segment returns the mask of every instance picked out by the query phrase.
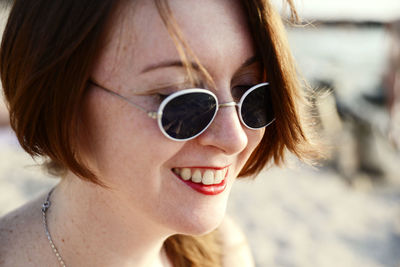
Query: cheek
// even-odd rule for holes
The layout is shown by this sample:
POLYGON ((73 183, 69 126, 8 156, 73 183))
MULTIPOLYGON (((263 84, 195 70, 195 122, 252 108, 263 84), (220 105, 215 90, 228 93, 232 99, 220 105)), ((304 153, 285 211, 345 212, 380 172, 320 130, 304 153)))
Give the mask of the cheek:
POLYGON ((262 129, 258 130, 247 130, 248 144, 246 148, 241 154, 239 160, 240 164, 239 162, 240 167, 238 171, 239 173, 256 148, 260 143, 263 137, 265 132, 265 128, 262 129))
POLYGON ((246 149, 248 152, 249 153, 251 154, 260 143, 264 135, 266 129, 264 127, 263 129, 257 130, 250 130, 250 132, 248 132, 248 145, 246 149))
POLYGON ((255 139, 256 146, 260 143, 265 133, 266 129, 267 128, 262 128, 262 129, 255 131, 255 135, 254 139, 255 139))
POLYGON ((115 183, 119 177, 128 177, 137 174, 141 176, 148 174, 155 171, 160 166, 179 149, 177 142, 170 141, 164 137, 158 128, 156 120, 150 118, 134 108, 109 95, 101 93, 97 90, 93 90, 93 92, 89 93, 85 102, 84 124, 87 134, 86 142, 81 146, 85 148, 85 153, 86 161, 97 171, 98 175, 104 179, 112 179, 115 183))

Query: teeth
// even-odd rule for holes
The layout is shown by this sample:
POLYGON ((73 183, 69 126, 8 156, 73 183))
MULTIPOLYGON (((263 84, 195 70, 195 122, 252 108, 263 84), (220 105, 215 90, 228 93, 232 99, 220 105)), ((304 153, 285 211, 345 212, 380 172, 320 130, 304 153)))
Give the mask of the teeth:
POLYGON ((213 171, 209 170, 206 170, 204 174, 203 173, 202 183, 206 185, 210 185, 214 183, 214 175, 213 171))
POLYGON ((205 185, 220 184, 223 180, 225 177, 227 170, 227 168, 226 168, 222 170, 212 170, 208 169, 206 170, 202 173, 200 169, 194 169, 186 168, 178 169, 180 168, 175 168, 174 167, 173 172, 180 176, 183 180, 187 181, 190 180, 195 183, 201 183, 205 185))
POLYGON ((223 170, 219 170, 215 172, 215 184, 217 184, 221 183, 224 177, 223 173, 225 172, 223 170))
POLYGON ((196 170, 193 175, 192 177, 192 181, 196 183, 201 183, 202 181, 202 177, 201 172, 200 170, 196 170))
POLYGON ((180 174, 183 180, 185 180, 185 181, 190 179, 191 177, 191 170, 188 168, 184 168, 182 169, 180 174))

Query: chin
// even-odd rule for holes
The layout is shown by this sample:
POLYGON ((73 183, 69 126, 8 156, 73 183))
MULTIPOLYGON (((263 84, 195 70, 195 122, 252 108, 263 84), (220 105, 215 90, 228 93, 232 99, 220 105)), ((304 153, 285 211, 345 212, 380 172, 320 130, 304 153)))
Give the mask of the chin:
POLYGON ((180 231, 177 233, 186 235, 199 236, 204 235, 209 233, 216 229, 222 223, 222 219, 220 220, 211 222, 194 224, 187 225, 183 227, 181 227, 180 231))
POLYGON ((185 216, 180 216, 180 219, 174 221, 175 225, 175 229, 178 234, 193 235, 203 235, 211 232, 217 228, 222 222, 225 216, 226 208, 226 204, 224 208, 216 209, 211 209, 213 210, 208 209, 204 212, 197 210, 188 214, 185 214, 185 216))

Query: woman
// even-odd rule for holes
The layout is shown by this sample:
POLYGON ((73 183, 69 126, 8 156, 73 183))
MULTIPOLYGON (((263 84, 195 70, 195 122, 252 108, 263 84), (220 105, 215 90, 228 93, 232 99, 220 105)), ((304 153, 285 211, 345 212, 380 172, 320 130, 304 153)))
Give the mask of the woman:
POLYGON ((33 1, 16 0, 4 34, 0 56, 1 77, 10 112, 10 121, 24 149, 33 156, 44 156, 49 171, 63 178, 60 183, 48 194, 3 217, 0 223, 0 260, 4 266, 250 266, 252 261, 240 232, 224 215, 230 189, 236 178, 257 174, 269 160, 281 163, 286 149, 304 159, 312 157, 312 150, 301 123, 298 103, 301 99, 292 60, 286 45, 280 20, 267 1, 191 0, 150 1, 74 0, 33 1))

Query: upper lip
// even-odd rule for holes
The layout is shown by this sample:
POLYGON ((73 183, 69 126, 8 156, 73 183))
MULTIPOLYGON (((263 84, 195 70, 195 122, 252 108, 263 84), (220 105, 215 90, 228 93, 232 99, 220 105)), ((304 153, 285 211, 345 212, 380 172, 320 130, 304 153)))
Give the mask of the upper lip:
POLYGON ((180 168, 180 169, 184 168, 201 169, 208 169, 221 170, 229 167, 230 166, 232 165, 230 164, 226 165, 221 167, 222 166, 210 166, 198 165, 190 166, 174 167, 176 168, 180 168))

